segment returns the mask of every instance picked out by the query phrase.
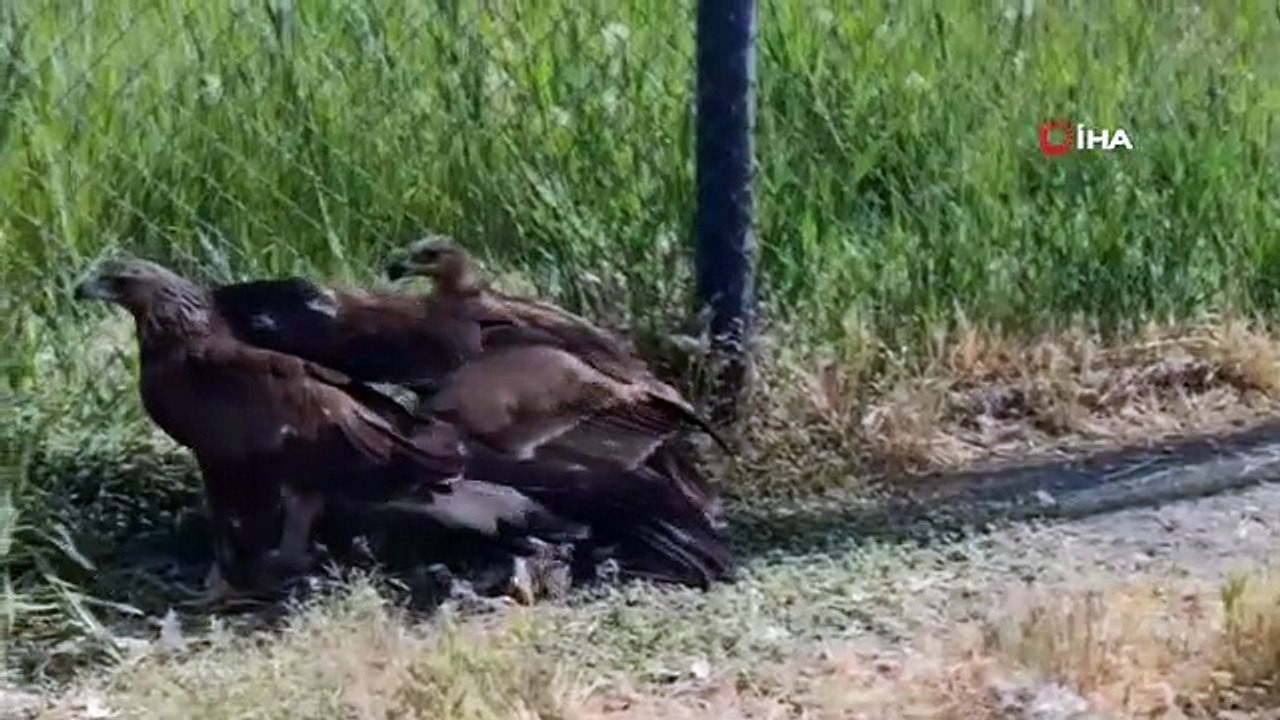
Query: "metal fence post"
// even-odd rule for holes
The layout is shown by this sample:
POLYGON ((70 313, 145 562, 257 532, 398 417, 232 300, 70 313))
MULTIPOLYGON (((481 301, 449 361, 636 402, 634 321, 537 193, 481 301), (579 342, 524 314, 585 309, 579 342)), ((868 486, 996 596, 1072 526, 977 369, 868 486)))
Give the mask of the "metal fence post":
POLYGON ((751 178, 755 66, 755 0, 697 0, 696 159, 696 267, 698 295, 705 308, 710 310, 709 329, 714 376, 711 414, 718 423, 734 422, 750 375, 749 339, 755 321, 753 264, 754 246, 751 178))

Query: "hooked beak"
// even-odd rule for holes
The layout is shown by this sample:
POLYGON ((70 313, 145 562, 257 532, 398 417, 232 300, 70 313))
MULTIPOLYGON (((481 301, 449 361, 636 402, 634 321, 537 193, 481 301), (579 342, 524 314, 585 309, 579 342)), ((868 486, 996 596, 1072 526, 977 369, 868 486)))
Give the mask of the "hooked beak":
POLYGON ((114 294, 101 277, 93 276, 82 281, 76 284, 73 291, 73 297, 77 300, 105 300, 109 301, 114 299, 114 294))
POLYGON ((439 268, 438 260, 431 259, 419 261, 412 258, 406 258, 390 262, 385 269, 387 278, 392 281, 396 281, 412 277, 432 277, 439 268))

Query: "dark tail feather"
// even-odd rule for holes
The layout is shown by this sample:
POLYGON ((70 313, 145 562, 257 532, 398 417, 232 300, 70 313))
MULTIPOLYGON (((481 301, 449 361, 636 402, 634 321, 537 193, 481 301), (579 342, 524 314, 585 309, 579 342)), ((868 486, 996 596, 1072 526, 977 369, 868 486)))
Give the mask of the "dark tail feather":
POLYGON ((646 465, 655 472, 670 479, 692 503, 696 505, 718 530, 723 522, 723 511, 721 506, 720 489, 697 465, 693 449, 684 437, 672 437, 665 442, 646 460, 646 465))
POLYGON ((670 581, 703 587, 715 581, 731 579, 733 562, 728 544, 703 512, 666 476, 646 466, 630 472, 586 457, 577 462, 538 458, 530 461, 515 461, 478 448, 469 463, 468 476, 509 486, 536 500, 556 515, 591 527, 591 545, 616 546, 614 556, 624 573, 662 577, 670 581))
POLYGON ((708 435, 726 455, 733 456, 732 446, 711 426, 710 422, 691 409, 655 393, 653 396, 656 402, 668 408, 686 422, 692 425, 708 435))
POLYGON ((716 582, 730 581, 733 576, 733 561, 727 545, 712 532, 700 531, 661 520, 629 528, 623 532, 612 555, 623 575, 705 588, 716 582))

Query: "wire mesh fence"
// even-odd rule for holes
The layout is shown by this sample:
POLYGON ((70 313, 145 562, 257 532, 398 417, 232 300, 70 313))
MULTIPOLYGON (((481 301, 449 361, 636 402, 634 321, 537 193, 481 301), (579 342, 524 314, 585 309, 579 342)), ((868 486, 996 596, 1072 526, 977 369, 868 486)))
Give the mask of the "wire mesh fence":
MULTIPOLYGON (((489 2, 309 0, 125 0, 109 5, 81 0, 33 0, 0 5, 0 277, 15 305, 65 309, 59 282, 113 243, 199 268, 215 278, 312 271, 363 284, 389 249, 428 230, 447 232, 522 273, 527 286, 608 323, 668 331, 689 313, 694 288, 696 0, 489 2)), ((935 330, 960 318, 1030 328, 1081 315, 1114 324, 1149 312, 1164 315, 1199 311, 1222 299, 1271 309, 1277 301, 1275 104, 1261 101, 1280 84, 1280 22, 1270 8, 1251 3, 1234 16, 1212 4, 1150 10, 1142 3, 995 3, 946 9, 926 0, 864 2, 768 0, 759 6, 756 193, 760 288, 769 314, 787 321, 786 343, 805 353, 875 345, 894 355, 928 347, 935 330), (1136 150, 1051 163, 1036 148, 1035 129, 1046 117, 1079 112, 1079 120, 1129 128, 1136 150)))
MULTIPOLYGON (((0 7, 0 229, 6 280, 44 277, 125 236, 141 250, 192 256, 221 273, 319 269, 351 273, 390 246, 425 229, 448 231, 531 272, 538 287, 578 308, 617 312, 660 327, 693 287, 689 234, 694 213, 695 1, 456 3, 439 0, 234 0, 207 6, 191 0, 33 0, 0 7)), ((1274 186, 1274 102, 1280 22, 1270 6, 1250 2, 1236 14, 1212 4, 1151 9, 1138 2, 997 3, 951 8, 924 0, 867 2, 768 0, 759 7, 757 183, 761 291, 795 318, 805 341, 834 340, 861 326, 899 345, 958 312, 1027 326, 1080 312, 1107 317, 1198 308, 1230 282, 1236 296, 1276 297, 1276 277, 1254 258, 1274 258, 1275 215, 1251 200, 1274 186), (1136 150, 1051 163, 1036 149, 1036 127, 1059 115, 1130 131, 1136 150)))
POLYGON ((0 29, 0 126, 8 150, 0 164, 6 242, 24 245, 23 261, 44 268, 82 263, 103 247, 126 238, 132 250, 205 264, 217 274, 294 271, 301 267, 344 273, 374 265, 388 249, 427 230, 445 231, 540 273, 539 283, 572 304, 605 307, 629 299, 634 307, 655 307, 679 298, 688 276, 688 226, 692 216, 691 128, 693 73, 692 3, 464 3, 241 0, 215 5, 183 0, 132 0, 117 4, 53 1, 5 5, 0 29), (635 267, 661 270, 640 279, 635 267))

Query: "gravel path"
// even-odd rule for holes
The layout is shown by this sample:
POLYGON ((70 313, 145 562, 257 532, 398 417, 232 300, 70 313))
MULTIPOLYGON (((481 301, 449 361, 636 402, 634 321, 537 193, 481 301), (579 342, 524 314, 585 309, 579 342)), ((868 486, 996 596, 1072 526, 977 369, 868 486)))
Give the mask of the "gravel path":
POLYGON ((989 611, 995 595, 1031 582, 1044 587, 1060 584, 1080 589, 1093 582, 1112 583, 1137 575, 1219 583, 1234 569, 1267 564, 1280 548, 1280 525, 1270 520, 1280 516, 1280 485, 1262 484, 1248 490, 1171 503, 1159 508, 1132 509, 1081 519, 1013 525, 953 542, 925 545, 880 540, 858 544, 833 539, 828 548, 751 560, 740 583, 707 592, 623 590, 545 610, 557 620, 565 650, 586 648, 611 664, 633 665, 666 657, 680 665, 712 648, 725 662, 751 664, 763 654, 774 654, 800 643, 872 636, 889 641, 905 640, 931 624, 952 624, 972 614, 989 611))
POLYGON ((985 583, 1017 575, 1026 580, 1065 581, 1101 574, 1122 576, 1135 573, 1192 577, 1209 581, 1224 579, 1233 568, 1269 562, 1280 548, 1280 525, 1274 519, 1280 518, 1280 485, 1266 484, 1248 490, 1166 504, 1162 507, 1125 510, 1078 520, 1010 527, 956 544, 949 553, 957 561, 951 569, 959 579, 971 573, 975 582, 985 583))
POLYGON ((1048 526, 1015 528, 996 533, 980 544, 1044 566, 1044 572, 1065 575, 1084 570, 1118 572, 1188 573, 1205 579, 1218 578, 1236 564, 1268 563, 1280 545, 1280 485, 1266 484, 1243 491, 1167 504, 1163 507, 1127 510, 1048 526))

